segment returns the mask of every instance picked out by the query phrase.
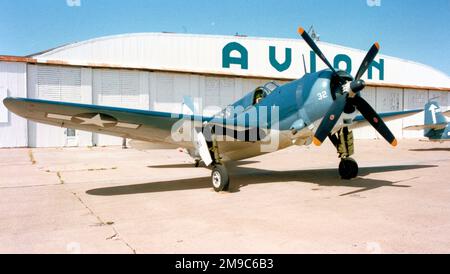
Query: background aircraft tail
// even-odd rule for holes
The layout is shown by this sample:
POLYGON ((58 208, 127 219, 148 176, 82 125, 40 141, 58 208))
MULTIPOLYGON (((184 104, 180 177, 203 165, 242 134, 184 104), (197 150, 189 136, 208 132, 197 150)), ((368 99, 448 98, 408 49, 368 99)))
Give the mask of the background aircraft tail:
POLYGON ((448 139, 447 126, 447 121, 443 113, 442 113, 440 105, 435 101, 429 101, 425 106, 424 110, 425 114, 424 123, 426 127, 424 130, 424 136, 428 137, 431 139, 448 139))
POLYGON ((424 123, 425 125, 429 125, 446 124, 447 122, 445 116, 442 114, 440 106, 437 102, 433 101, 431 101, 426 104, 424 109, 425 113, 425 119, 424 123))

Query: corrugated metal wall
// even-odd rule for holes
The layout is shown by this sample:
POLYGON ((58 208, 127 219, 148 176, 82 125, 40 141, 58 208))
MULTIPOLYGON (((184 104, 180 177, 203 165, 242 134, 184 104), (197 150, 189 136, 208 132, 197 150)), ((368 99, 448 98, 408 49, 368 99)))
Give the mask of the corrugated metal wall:
MULTIPOLYGON (((145 72, 126 70, 98 69, 93 69, 93 103, 100 105, 138 109, 149 109, 149 73, 145 72)), ((93 139, 93 145, 119 145, 123 143, 121 138, 98 134, 94 134, 93 139)))
POLYGON ((0 122, 0 147, 26 147, 28 144, 27 135, 27 121, 24 119, 13 114, 6 109, 1 102, 2 102, 4 96, 26 97, 27 95, 26 78, 27 76, 25 63, 20 63, 0 62, 0 88, 1 92, 0 103, 0 112, 2 112, 2 119, 0 122))
MULTIPOLYGON (((88 68, 79 68, 55 66, 35 65, 28 65, 28 98, 36 98, 49 100, 91 104, 92 102, 92 70, 88 68)), ((28 132, 29 146, 34 147, 51 147, 74 146, 88 146, 92 144, 92 133, 80 131, 76 131, 74 136, 70 136, 70 132, 65 129, 33 122, 28 122, 28 132)))
MULTIPOLYGON (((141 109, 148 109, 169 112, 186 112, 182 103, 184 96, 191 96, 198 110, 206 115, 211 115, 219 111, 223 107, 235 101, 258 86, 264 84, 267 80, 207 76, 177 73, 166 73, 131 70, 107 69, 98 69, 42 65, 28 65, 21 63, 0 62, 0 87, 6 88, 9 96, 27 97, 52 100, 104 105, 141 109)), ((10 113, 8 123, 0 123, 0 147, 15 147, 19 146, 46 147, 104 145, 121 145, 121 139, 119 138, 76 131, 76 136, 70 137, 65 129, 29 122, 10 113)), ((417 90, 368 87, 361 93, 378 112, 385 112, 416 109, 421 109, 427 100, 435 97, 444 109, 448 108, 450 93, 424 90, 417 90)), ((422 131, 403 131, 403 127, 423 123, 423 114, 421 113, 406 119, 391 122, 387 124, 398 138, 422 138, 422 131)), ((355 130, 355 138, 379 138, 378 134, 371 127, 355 130)))

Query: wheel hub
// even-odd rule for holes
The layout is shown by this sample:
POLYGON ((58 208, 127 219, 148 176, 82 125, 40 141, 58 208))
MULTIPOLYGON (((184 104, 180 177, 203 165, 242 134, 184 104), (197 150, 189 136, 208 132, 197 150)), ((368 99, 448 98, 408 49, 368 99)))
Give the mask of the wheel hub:
POLYGON ((214 171, 212 175, 212 182, 215 188, 216 186, 216 188, 220 187, 221 181, 221 176, 219 172, 218 171, 214 171))

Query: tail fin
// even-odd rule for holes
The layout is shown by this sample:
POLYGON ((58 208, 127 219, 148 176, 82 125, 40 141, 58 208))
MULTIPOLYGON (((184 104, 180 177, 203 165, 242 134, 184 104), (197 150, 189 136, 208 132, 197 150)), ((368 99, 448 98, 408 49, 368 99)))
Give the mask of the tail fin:
POLYGON ((425 114, 425 119, 424 124, 426 125, 441 124, 446 124, 447 122, 445 116, 442 114, 441 109, 438 103, 434 101, 431 101, 425 105, 425 110, 424 108, 425 114))

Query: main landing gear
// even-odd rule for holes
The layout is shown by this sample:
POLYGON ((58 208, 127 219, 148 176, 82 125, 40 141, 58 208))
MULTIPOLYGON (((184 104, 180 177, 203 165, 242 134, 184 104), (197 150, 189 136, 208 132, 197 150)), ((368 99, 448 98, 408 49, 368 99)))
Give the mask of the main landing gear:
POLYGON ((230 180, 228 172, 226 168, 223 164, 220 156, 219 149, 215 136, 212 130, 211 140, 209 143, 207 140, 207 145, 212 161, 212 167, 211 180, 213 188, 216 192, 228 191, 229 189, 230 180))
POLYGON ((213 187, 216 192, 227 191, 229 190, 229 176, 227 170, 224 166, 220 164, 215 164, 217 165, 213 166, 211 178, 213 187))
POLYGON ((339 173, 342 179, 347 180, 349 180, 353 178, 356 178, 358 174, 358 165, 356 161, 352 158, 348 157, 349 158, 342 158, 340 163, 339 166, 339 173))
POLYGON ((344 127, 344 128, 340 130, 334 135, 329 135, 330 139, 336 148, 340 159, 341 157, 341 161, 339 165, 339 173, 342 179, 349 180, 357 177, 359 168, 357 162, 353 158, 349 157, 354 154, 354 148, 353 135, 352 131, 348 131, 348 127, 344 127))

